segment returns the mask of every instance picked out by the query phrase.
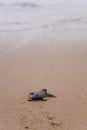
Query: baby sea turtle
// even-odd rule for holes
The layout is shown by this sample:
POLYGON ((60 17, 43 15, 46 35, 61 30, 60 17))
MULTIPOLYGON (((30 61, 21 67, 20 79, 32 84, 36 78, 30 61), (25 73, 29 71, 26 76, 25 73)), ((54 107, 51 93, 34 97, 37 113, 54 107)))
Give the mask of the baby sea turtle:
POLYGON ((33 92, 29 93, 29 97, 28 101, 39 100, 45 101, 48 100, 44 98, 47 97, 57 97, 55 95, 48 93, 47 94, 47 89, 41 89, 41 90, 37 92, 33 92))

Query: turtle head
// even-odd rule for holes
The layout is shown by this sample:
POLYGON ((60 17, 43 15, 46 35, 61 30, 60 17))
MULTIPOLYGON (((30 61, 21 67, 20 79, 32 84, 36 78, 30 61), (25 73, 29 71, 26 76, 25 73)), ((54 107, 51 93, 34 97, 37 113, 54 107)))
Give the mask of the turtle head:
POLYGON ((43 90, 46 94, 47 93, 47 89, 42 89, 42 92, 43 90))

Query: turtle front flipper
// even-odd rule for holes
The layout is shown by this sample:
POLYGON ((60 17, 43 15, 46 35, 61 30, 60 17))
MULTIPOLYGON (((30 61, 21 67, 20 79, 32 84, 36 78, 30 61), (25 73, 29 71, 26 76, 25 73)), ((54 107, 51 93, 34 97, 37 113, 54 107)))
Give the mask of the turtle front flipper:
POLYGON ((26 101, 32 101, 33 99, 33 93, 29 93, 28 100, 26 101))
POLYGON ((33 101, 33 99, 29 99, 26 101, 33 101))
POLYGON ((36 93, 32 92, 28 94, 34 95, 36 93))
POLYGON ((32 101, 33 100, 32 95, 29 95, 27 102, 28 101, 32 101))
POLYGON ((48 97, 57 97, 55 95, 48 93, 45 95, 48 97))

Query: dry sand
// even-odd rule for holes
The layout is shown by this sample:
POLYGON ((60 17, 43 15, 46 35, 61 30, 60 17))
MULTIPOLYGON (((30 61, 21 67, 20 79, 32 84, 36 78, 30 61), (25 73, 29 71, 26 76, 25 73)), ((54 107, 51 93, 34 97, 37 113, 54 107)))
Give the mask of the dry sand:
POLYGON ((53 42, 50 40, 49 42, 41 41, 37 43, 33 44, 31 43, 24 46, 8 53, 0 56, 0 130, 27 130, 25 129, 34 130, 87 130, 87 44, 87 40, 85 40, 83 45, 83 39, 82 41, 77 38, 77 40, 71 40, 71 38, 66 38, 65 40, 61 40, 57 42, 53 42), (28 93, 32 91, 36 91, 43 88, 47 88, 49 92, 57 96, 57 98, 50 98, 45 102, 39 101, 29 102, 27 101, 28 93))

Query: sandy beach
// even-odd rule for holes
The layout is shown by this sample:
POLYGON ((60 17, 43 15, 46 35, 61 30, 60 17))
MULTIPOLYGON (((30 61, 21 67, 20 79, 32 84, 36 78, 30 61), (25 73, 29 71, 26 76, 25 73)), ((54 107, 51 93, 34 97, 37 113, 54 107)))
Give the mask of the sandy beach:
POLYGON ((51 2, 44 0, 45 1, 38 0, 38 2, 35 0, 29 2, 25 0, 20 1, 2 0, 0 2, 0 130, 87 130, 87 12, 86 1, 84 2, 80 0, 72 0, 74 1, 64 0, 59 1, 57 0, 51 0, 51 2), (49 93, 56 95, 56 98, 50 98, 46 101, 35 101, 29 102, 28 99, 29 92, 41 90, 42 88, 46 88, 49 93))
POLYGON ((76 44, 77 40, 73 39, 73 44, 71 44, 69 39, 67 39, 68 42, 61 40, 60 42, 56 42, 52 43, 51 40, 49 43, 45 42, 44 44, 39 43, 32 44, 28 44, 4 55, 0 56, 0 112, 0 129, 3 130, 7 129, 8 130, 23 130, 27 129, 34 130, 58 130, 56 129, 63 130, 78 130, 87 129, 87 47, 86 40, 83 45, 79 40, 80 44, 76 44), (32 91, 37 91, 43 88, 47 88, 49 92, 57 96, 57 98, 50 98, 45 102, 39 101, 29 102, 27 101, 28 97, 28 93, 32 91))

